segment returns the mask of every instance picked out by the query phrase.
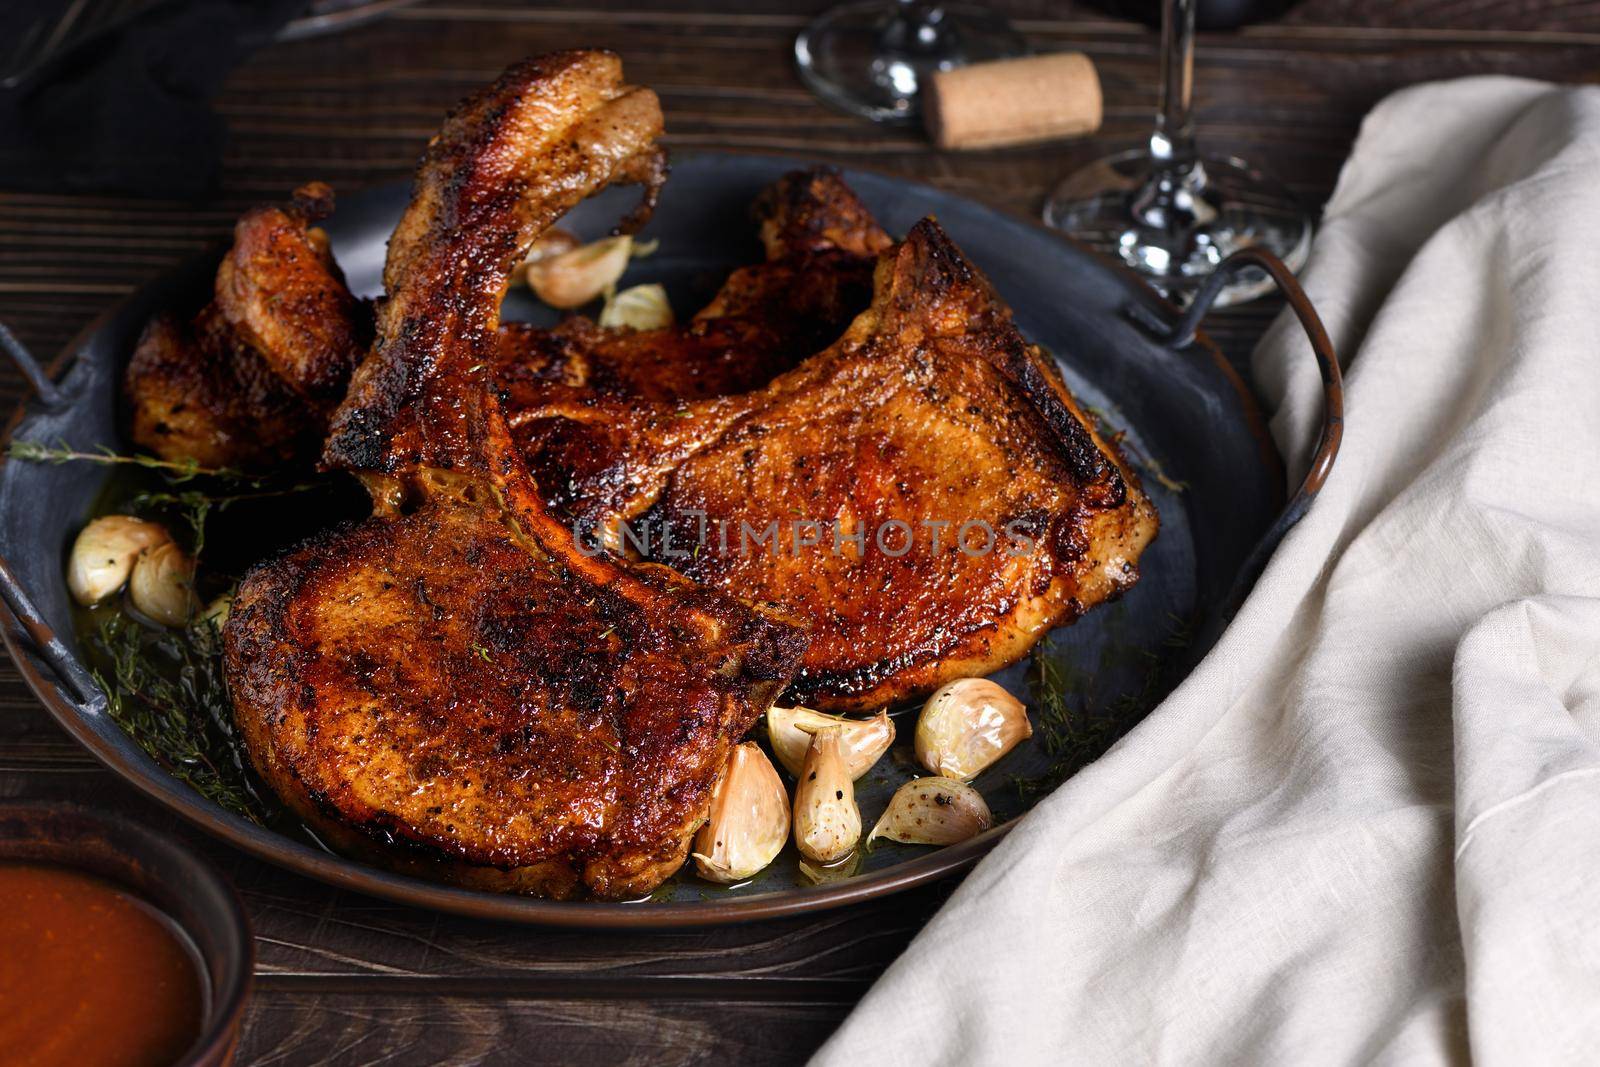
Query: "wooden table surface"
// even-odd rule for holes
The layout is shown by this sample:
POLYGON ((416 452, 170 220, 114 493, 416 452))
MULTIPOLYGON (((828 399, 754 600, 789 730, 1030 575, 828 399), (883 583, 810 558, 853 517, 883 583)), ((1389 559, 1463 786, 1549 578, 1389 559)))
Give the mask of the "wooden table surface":
MULTIPOLYGON (((1156 35, 1149 29, 1064 0, 1013 0, 995 5, 1014 17, 1038 50, 1079 49, 1091 54, 1103 78, 1107 117, 1099 136, 1074 143, 972 154, 937 153, 916 133, 887 131, 829 110, 807 94, 791 68, 791 39, 821 0, 579 1, 561 4, 428 2, 338 35, 268 47, 234 74, 218 104, 232 131, 221 192, 203 203, 0 192, 0 316, 37 354, 52 355, 96 314, 153 275, 224 235, 241 209, 317 177, 344 191, 405 177, 445 108, 520 56, 568 46, 605 46, 623 53, 631 79, 656 88, 666 107, 670 146, 774 152, 885 168, 1030 216, 1053 180, 1085 160, 1138 143, 1147 132, 1154 92, 1156 35)), ((666 934, 586 934, 500 926, 426 913, 331 889, 216 846, 143 801, 66 739, 6 664, 0 665, 0 797, 63 798, 130 811, 181 834, 219 862, 243 892, 256 930, 260 972, 239 1058, 243 1064, 604 1063, 608 1064, 793 1063, 805 1060, 948 895, 949 885, 806 919, 666 934)), ((1326 199, 1366 109, 1391 90, 1417 81, 1494 72, 1575 82, 1600 79, 1600 3, 1485 3, 1480 0, 1307 0, 1279 21, 1228 34, 1202 35, 1197 66, 1198 129, 1207 148, 1242 156, 1281 176, 1312 206, 1326 199)), ((1232 356, 1242 360, 1276 308, 1266 301, 1207 323, 1232 356)), ((19 376, 0 367, 0 399, 7 407, 24 394, 19 376)))

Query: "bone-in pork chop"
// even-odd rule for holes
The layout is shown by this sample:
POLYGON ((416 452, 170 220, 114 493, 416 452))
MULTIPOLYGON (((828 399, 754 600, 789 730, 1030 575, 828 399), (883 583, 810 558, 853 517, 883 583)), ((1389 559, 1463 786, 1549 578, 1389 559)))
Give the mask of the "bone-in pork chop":
MULTIPOLYGON (((212 301, 191 319, 163 311, 147 327, 124 378, 135 442, 165 459, 257 471, 309 465, 320 452, 332 415, 373 335, 373 305, 351 295, 317 222, 332 210, 333 190, 321 183, 308 183, 285 204, 256 206, 241 216, 216 274, 212 301)), ((755 389, 831 342, 870 299, 873 264, 890 239, 834 172, 818 169, 789 175, 761 194, 754 211, 767 260, 734 270, 710 304, 686 323, 648 332, 602 326, 576 314, 550 330, 513 322, 501 325, 494 368, 513 406, 522 383, 549 381, 661 401, 700 398, 755 389)))
POLYGON ((138 343, 125 378, 134 441, 166 460, 265 471, 315 455, 350 375, 371 340, 370 311, 350 293, 330 252, 326 235, 313 224, 332 211, 333 192, 323 183, 308 183, 286 204, 252 208, 236 223, 234 244, 223 258, 215 280, 213 300, 189 321, 167 312, 152 320, 138 343))
POLYGON ((1157 531, 1156 513, 1116 448, 1093 429, 1047 356, 1021 338, 1005 305, 932 220, 924 220, 879 261, 874 301, 835 344, 753 393, 674 405, 592 395, 553 384, 518 396, 512 424, 550 500, 586 539, 658 559, 705 585, 782 606, 810 624, 810 641, 790 698, 833 710, 867 709, 920 697, 953 677, 987 674, 1019 659, 1044 632, 1133 585, 1140 553, 1157 531))
POLYGON ((625 86, 615 55, 572 51, 519 64, 452 114, 420 165, 413 201, 391 241, 375 347, 357 371, 326 446, 325 463, 359 473, 373 490, 376 514, 256 569, 243 581, 225 632, 227 674, 240 732, 259 772, 300 815, 343 846, 467 884, 559 896, 631 897, 650 891, 680 866, 730 748, 787 684, 804 643, 801 629, 659 566, 579 553, 565 526, 546 511, 507 432, 492 379, 499 303, 512 268, 553 220, 609 181, 642 181, 649 207, 662 175, 659 104, 649 91, 625 86))
POLYGON ((767 259, 733 270, 711 301, 688 322, 650 331, 602 327, 578 315, 547 331, 511 322, 502 326, 505 343, 496 374, 512 412, 521 404, 522 384, 556 381, 600 394, 628 396, 658 402, 684 401, 745 392, 759 387, 831 343, 870 301, 876 256, 893 242, 834 171, 818 168, 789 173, 761 193, 752 209, 767 259))

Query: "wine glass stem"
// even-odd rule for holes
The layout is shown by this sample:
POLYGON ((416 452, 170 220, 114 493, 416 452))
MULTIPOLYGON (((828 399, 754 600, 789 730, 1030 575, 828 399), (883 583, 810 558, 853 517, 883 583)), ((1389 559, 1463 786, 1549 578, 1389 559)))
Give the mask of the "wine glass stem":
POLYGON ((936 52, 946 44, 945 37, 944 12, 938 0, 897 0, 895 16, 886 26, 880 45, 883 51, 893 54, 915 54, 936 52))
POLYGON ((1196 157, 1191 106, 1192 98, 1196 0, 1164 0, 1162 27, 1162 71, 1160 111, 1150 141, 1150 152, 1155 168, 1186 170, 1196 157))
POLYGON ((1149 142, 1150 172, 1129 200, 1129 212, 1146 229, 1175 237, 1185 234, 1214 214, 1207 202, 1208 179, 1196 153, 1191 106, 1195 13, 1195 0, 1166 0, 1163 6, 1161 107, 1149 142))

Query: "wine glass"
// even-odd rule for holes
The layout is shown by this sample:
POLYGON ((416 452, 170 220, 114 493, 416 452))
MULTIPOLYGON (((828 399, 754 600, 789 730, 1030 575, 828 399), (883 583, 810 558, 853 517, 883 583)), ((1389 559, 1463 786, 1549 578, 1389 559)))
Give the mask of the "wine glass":
POLYGON ((925 0, 867 0, 831 8, 812 21, 795 40, 795 58, 802 77, 817 96, 842 109, 877 122, 910 123, 920 119, 919 90, 932 73, 974 63, 1028 54, 1026 43, 1005 19, 981 7, 925 0))
MULTIPOLYGON (((1162 23, 1162 68, 1160 110, 1147 146, 1098 160, 1070 175, 1052 193, 1044 206, 1044 221, 1123 261, 1164 294, 1181 299, 1198 286, 1228 254, 1243 247, 1262 247, 1277 255, 1293 271, 1304 265, 1313 231, 1310 219, 1286 188, 1235 157, 1202 156, 1195 145, 1191 107, 1196 0, 1164 0, 1162 23)), ((1214 306, 1242 303, 1272 290, 1272 281, 1262 270, 1251 268, 1236 275, 1221 291, 1214 306)))

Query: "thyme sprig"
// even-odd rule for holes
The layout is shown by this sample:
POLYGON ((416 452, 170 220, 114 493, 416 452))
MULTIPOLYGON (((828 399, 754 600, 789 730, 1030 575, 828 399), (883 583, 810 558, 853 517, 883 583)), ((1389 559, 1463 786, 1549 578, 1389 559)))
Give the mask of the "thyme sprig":
POLYGON ((60 465, 71 462, 85 462, 109 466, 134 466, 161 472, 174 482, 180 483, 204 476, 251 482, 258 481, 235 468, 203 466, 193 459, 165 460, 153 456, 118 453, 103 446, 93 451, 74 449, 62 442, 54 445, 36 441, 11 441, 7 450, 8 457, 26 461, 60 465))
POLYGON ((1037 731, 1051 763, 1043 774, 1013 779, 1020 798, 1027 805, 1049 792, 1106 751, 1121 733, 1116 717, 1095 708, 1081 687, 1074 685, 1069 673, 1072 669, 1054 655, 1041 643, 1034 648, 1030 658, 1026 681, 1036 713, 1037 731))
MULTIPOLYGON (((220 619, 207 613, 180 628, 166 629, 146 624, 110 606, 93 611, 81 633, 92 675, 106 695, 108 714, 129 737, 168 773, 225 809, 263 825, 282 816, 282 808, 254 786, 236 730, 224 678, 220 619)), ((281 476, 251 474, 234 468, 207 466, 192 460, 168 460, 151 456, 24 440, 11 442, 6 452, 11 459, 48 464, 89 463, 126 472, 112 481, 114 509, 166 521, 175 533, 187 524, 191 554, 198 559, 205 547, 208 521, 231 505, 328 487, 328 480, 286 484, 281 476)), ((208 571, 210 586, 217 587, 226 576, 208 571)))
POLYGON ((1033 647, 1026 678, 1033 705, 1038 732, 1051 763, 1043 774, 1030 778, 1015 778, 1014 784, 1023 803, 1031 803, 1101 756, 1159 702, 1166 692, 1167 663, 1192 642, 1193 621, 1169 613, 1170 630, 1158 643, 1165 652, 1144 648, 1110 650, 1102 658, 1102 667, 1109 666, 1105 658, 1120 659, 1138 671, 1136 684, 1102 706, 1094 699, 1092 686, 1043 642, 1033 647))
POLYGON ((236 503, 288 496, 323 488, 325 483, 303 482, 275 489, 263 489, 245 492, 216 494, 192 489, 179 492, 147 491, 139 493, 129 499, 127 506, 136 512, 166 508, 176 511, 190 530, 191 554, 198 559, 205 546, 207 521, 214 512, 219 512, 236 503))
POLYGON ((117 612, 107 617, 89 639, 96 662, 92 674, 108 698, 108 711, 115 722, 165 770, 223 808, 264 825, 272 810, 253 789, 243 763, 223 675, 221 635, 215 620, 201 618, 180 630, 163 630, 145 626, 117 612))
POLYGON ((297 494, 324 487, 325 482, 310 481, 276 486, 271 478, 250 474, 235 468, 203 466, 193 459, 167 460, 148 455, 119 453, 104 447, 91 451, 75 449, 63 443, 51 445, 36 441, 12 441, 8 447, 8 455, 19 460, 57 465, 74 462, 85 462, 99 465, 131 467, 158 472, 172 488, 166 491, 154 490, 142 492, 129 499, 127 506, 136 511, 167 509, 174 511, 190 530, 191 554, 198 559, 205 546, 207 519, 235 503, 297 494), (214 492, 199 488, 176 488, 203 478, 229 483, 226 491, 214 492))

